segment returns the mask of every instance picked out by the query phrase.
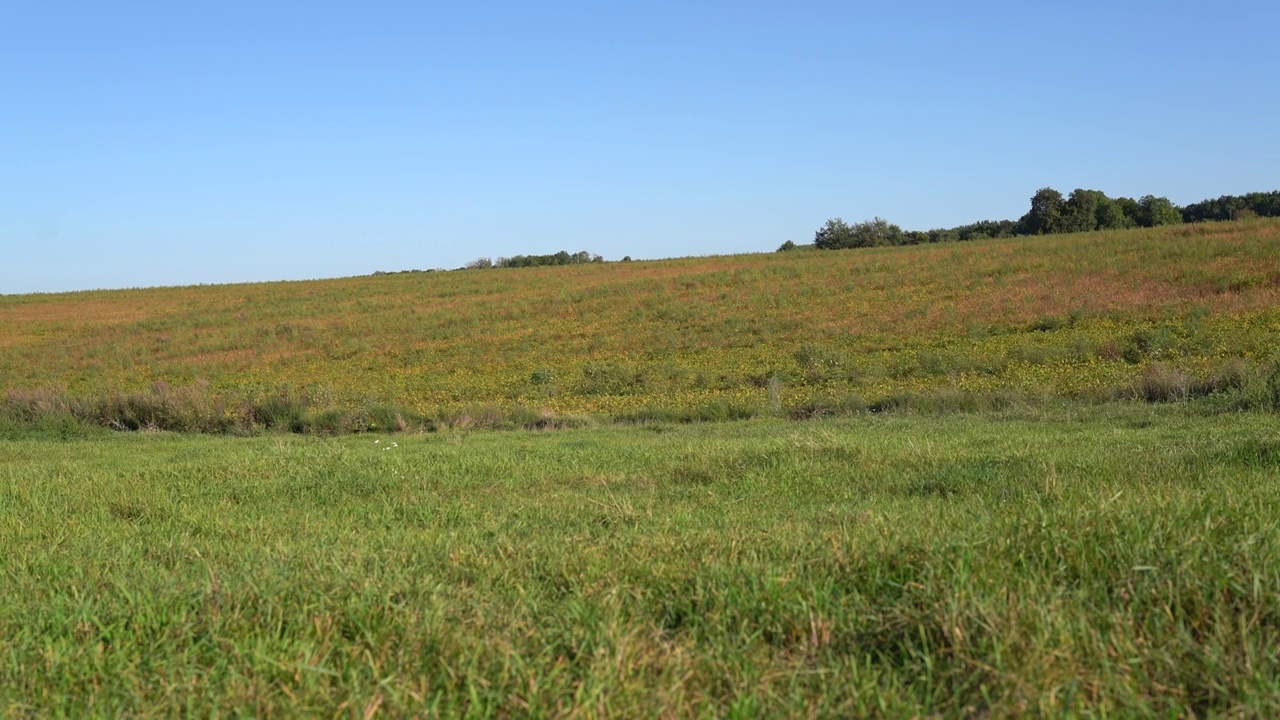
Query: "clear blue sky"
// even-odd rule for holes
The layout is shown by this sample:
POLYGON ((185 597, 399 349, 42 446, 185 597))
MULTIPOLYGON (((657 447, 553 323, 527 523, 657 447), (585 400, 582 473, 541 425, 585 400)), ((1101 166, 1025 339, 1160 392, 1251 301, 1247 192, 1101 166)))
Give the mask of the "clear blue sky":
POLYGON ((1019 217, 1037 187, 1098 189, 1113 195, 1165 195, 1180 205, 1219 195, 1280 189, 1280 2, 1256 0, 1205 2, 715 2, 242 2, 0 0, 0 293, 346 276, 388 270, 460 266, 477 257, 587 250, 615 259, 768 251, 789 239, 803 244, 829 216, 856 221, 880 215, 910 230, 1019 217))

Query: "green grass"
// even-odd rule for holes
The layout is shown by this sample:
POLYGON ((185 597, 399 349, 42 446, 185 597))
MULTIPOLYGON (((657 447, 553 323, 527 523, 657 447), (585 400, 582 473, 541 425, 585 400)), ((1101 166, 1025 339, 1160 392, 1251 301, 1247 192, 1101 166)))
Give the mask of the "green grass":
POLYGON ((611 716, 1271 717, 1280 714, 1280 484, 1280 435, 1274 414, 1199 414, 1200 404, 1173 403, 965 414, 600 428, 542 432, 235 437, 93 432, 74 424, 7 432, 0 455, 0 716, 324 715, 611 716))
POLYGON ((1280 717, 1280 354, 1280 220, 862 251, 755 255, 555 268, 429 273, 309 282, 0 297, 0 717, 52 716, 1015 717, 1280 717))

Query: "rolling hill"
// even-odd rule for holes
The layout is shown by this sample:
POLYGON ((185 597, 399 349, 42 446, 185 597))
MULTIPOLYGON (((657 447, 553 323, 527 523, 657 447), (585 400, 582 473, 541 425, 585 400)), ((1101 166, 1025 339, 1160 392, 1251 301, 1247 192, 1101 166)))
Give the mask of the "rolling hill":
POLYGON ((876 249, 758 254, 555 267, 400 273, 317 281, 0 296, 0 391, 7 416, 29 420, 65 414, 120 427, 220 430, 264 426, 340 431, 436 422, 545 424, 591 417, 610 419, 714 419, 769 414, 804 416, 906 406, 982 407, 1059 398, 1092 401, 1134 396, 1158 400, 1237 391, 1268 372, 1280 341, 1280 220, 1254 220, 1108 232, 876 249))

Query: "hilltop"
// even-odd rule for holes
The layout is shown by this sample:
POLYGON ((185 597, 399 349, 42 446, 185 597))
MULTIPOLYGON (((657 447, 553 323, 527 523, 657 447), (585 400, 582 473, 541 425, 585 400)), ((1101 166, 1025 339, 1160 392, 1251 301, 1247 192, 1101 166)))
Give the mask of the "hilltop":
POLYGON ((1280 346, 1280 220, 1251 219, 1127 230, 810 253, 757 254, 639 262, 396 274, 329 280, 0 297, 0 388, 7 417, 28 421, 68 414, 105 425, 222 431, 259 426, 338 432, 436 423, 553 424, 585 419, 718 419, 776 414, 795 417, 906 407, 980 408, 1049 400, 1176 399, 1258 391, 1280 346))

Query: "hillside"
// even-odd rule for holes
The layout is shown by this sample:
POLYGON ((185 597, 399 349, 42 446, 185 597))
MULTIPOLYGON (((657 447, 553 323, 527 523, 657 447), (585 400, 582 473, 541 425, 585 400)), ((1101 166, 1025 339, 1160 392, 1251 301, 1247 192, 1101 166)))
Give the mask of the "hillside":
POLYGON ((714 418, 766 414, 806 415, 915 404, 989 405, 1047 398, 1103 399, 1140 395, 1159 400, 1240 388, 1268 370, 1280 341, 1280 220, 1253 220, 1107 232, 862 250, 747 255, 544 268, 515 268, 383 275, 333 280, 0 297, 0 386, 8 416, 30 418, 66 411, 108 424, 203 429, 289 422, 296 429, 353 429, 427 418, 483 423, 512 418, 627 417, 714 418))

